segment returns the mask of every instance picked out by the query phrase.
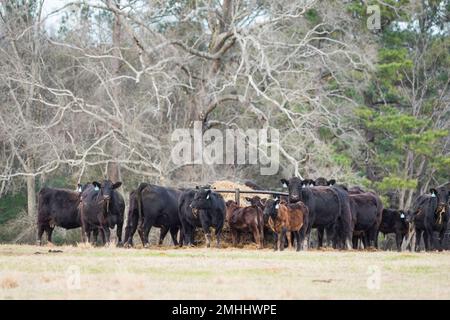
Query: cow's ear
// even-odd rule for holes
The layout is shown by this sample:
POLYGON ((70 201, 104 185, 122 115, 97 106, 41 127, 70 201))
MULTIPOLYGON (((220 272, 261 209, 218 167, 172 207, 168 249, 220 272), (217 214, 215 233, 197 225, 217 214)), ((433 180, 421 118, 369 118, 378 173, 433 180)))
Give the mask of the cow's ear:
POLYGON ((436 197, 437 195, 437 190, 433 188, 432 189, 431 187, 430 192, 433 197, 436 197))
POLYGON ((112 189, 116 189, 120 187, 122 184, 122 182, 117 182, 113 184, 112 189))
POLYGON ((281 179, 280 181, 281 181, 283 187, 286 188, 289 186, 289 182, 285 179, 281 179))
POLYGON ((331 186, 335 184, 336 182, 336 180, 334 179, 332 179, 328 181, 328 185, 331 186))
POLYGON ((96 181, 92 182, 92 183, 94 186, 94 190, 97 191, 101 188, 101 184, 96 181))

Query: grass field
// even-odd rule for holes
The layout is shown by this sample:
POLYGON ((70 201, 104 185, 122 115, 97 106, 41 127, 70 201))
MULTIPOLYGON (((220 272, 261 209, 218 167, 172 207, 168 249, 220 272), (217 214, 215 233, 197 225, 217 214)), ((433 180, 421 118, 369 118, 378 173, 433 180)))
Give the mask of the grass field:
POLYGON ((423 253, 319 251, 315 250, 297 253, 292 251, 274 252, 268 249, 260 251, 252 249, 157 248, 147 249, 97 248, 82 246, 43 247, 19 245, 0 245, 0 299, 7 299, 420 299, 450 299, 450 252, 438 253, 423 253))

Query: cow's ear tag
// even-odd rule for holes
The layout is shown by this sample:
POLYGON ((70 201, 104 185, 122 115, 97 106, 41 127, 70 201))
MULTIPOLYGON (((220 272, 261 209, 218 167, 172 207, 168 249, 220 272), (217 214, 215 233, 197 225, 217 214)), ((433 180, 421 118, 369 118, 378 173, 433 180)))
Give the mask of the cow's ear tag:
POLYGON ((403 219, 405 218, 405 215, 403 213, 399 216, 403 219))
POLYGON ((432 192, 431 197, 436 197, 435 193, 433 193, 432 192))
POLYGON ((279 204, 276 204, 275 209, 279 209, 279 204))
POLYGON ((99 187, 96 185, 94 189, 95 191, 99 191, 99 187))

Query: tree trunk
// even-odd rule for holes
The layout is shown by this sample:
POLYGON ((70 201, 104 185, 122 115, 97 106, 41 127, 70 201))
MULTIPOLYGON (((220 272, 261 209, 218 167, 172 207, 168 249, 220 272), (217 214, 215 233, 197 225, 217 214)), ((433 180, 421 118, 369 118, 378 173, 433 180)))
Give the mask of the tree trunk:
MULTIPOLYGON (((121 38, 121 24, 120 17, 115 13, 112 29, 113 55, 119 58, 121 54, 120 50, 121 38)), ((108 162, 107 173, 108 179, 114 183, 121 180, 120 169, 120 165, 116 162, 108 162)), ((119 59, 112 59, 112 74, 115 76, 119 75, 121 64, 119 59)), ((113 84, 115 87, 112 92, 113 99, 114 99, 117 105, 119 105, 120 91, 120 85, 119 83, 113 84)), ((120 152, 118 144, 112 144, 112 150, 113 160, 117 160, 119 156, 120 152)), ((120 5, 120 0, 110 1, 110 6, 116 6, 118 9, 120 5)))
POLYGON ((35 181, 35 177, 33 176, 27 176, 27 194, 28 212, 28 216, 31 217, 35 217, 36 215, 36 198, 35 181))

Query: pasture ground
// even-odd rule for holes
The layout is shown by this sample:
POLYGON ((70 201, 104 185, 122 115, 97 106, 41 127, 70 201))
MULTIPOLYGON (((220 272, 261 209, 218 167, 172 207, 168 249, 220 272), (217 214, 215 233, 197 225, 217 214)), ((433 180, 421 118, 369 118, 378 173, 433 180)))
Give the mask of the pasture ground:
POLYGON ((94 248, 82 245, 78 246, 44 247, 21 245, 0 245, 0 299, 421 299, 450 299, 450 252, 436 253, 384 252, 316 250, 298 253, 293 251, 275 252, 269 249, 257 250, 252 248, 236 249, 177 248, 127 249, 111 247, 107 248, 94 248))

